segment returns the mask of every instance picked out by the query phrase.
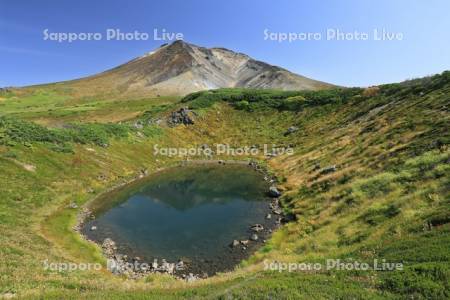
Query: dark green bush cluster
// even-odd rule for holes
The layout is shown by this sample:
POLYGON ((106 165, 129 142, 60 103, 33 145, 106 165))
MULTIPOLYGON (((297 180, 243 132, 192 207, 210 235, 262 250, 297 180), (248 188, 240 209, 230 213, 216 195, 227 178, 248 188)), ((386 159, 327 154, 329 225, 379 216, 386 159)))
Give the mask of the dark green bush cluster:
POLYGON ((112 137, 127 137, 130 130, 128 126, 117 124, 100 124, 81 124, 71 125, 66 128, 57 130, 64 136, 68 136, 70 141, 77 143, 84 144, 95 144, 100 146, 104 146, 108 144, 109 139, 112 137))
POLYGON ((345 102, 352 97, 361 93, 361 89, 357 88, 344 89, 340 88, 317 91, 288 91, 261 89, 222 89, 198 92, 190 94, 182 99, 182 103, 188 103, 192 109, 206 108, 211 106, 218 101, 224 101, 229 103, 237 109, 246 110, 250 110, 262 108, 274 108, 279 110, 298 111, 308 107, 334 103, 338 104, 345 102))
POLYGON ((368 224, 372 225, 376 225, 380 224, 387 219, 394 217, 400 213, 400 208, 396 205, 392 203, 391 204, 379 207, 380 208, 372 208, 370 209, 360 217, 360 221, 361 220, 368 224))
POLYGON ((70 143, 93 144, 100 146, 107 146, 110 138, 122 138, 127 137, 129 132, 133 130, 130 125, 116 124, 71 124, 63 128, 51 129, 45 127, 34 123, 12 118, 0 117, 0 144, 7 145, 13 145, 16 143, 20 143, 24 145, 28 145, 32 143, 38 142, 51 144, 50 148, 55 151, 64 152, 72 152, 70 143))
POLYGON ((445 71, 442 73, 431 76, 418 79, 410 80, 400 83, 387 84, 380 86, 381 90, 385 95, 408 96, 412 95, 416 95, 420 96, 427 93, 444 87, 445 86, 450 84, 450 71, 445 71))
POLYGON ((244 110, 253 110, 263 108, 274 108, 279 110, 292 111, 301 111, 303 108, 327 105, 337 105, 346 103, 350 100, 359 100, 376 99, 374 103, 367 106, 378 106, 384 104, 383 100, 388 96, 392 96, 401 97, 413 95, 421 96, 431 91, 444 87, 450 83, 450 71, 446 71, 441 74, 419 79, 412 80, 401 83, 389 84, 379 86, 379 93, 367 94, 363 88, 339 88, 327 89, 316 91, 287 91, 264 89, 255 89, 229 88, 197 92, 185 96, 181 101, 188 104, 193 109, 198 109, 210 107, 217 102, 222 101, 228 102, 237 109, 244 110))
POLYGON ((410 296, 415 295, 415 298, 434 299, 448 299, 450 296, 450 263, 450 252, 448 251, 450 244, 450 226, 444 225, 438 230, 422 231, 417 235, 411 236, 405 239, 392 240, 384 247, 379 252, 378 256, 392 262, 403 262, 405 267, 403 271, 397 272, 380 272, 380 287, 389 291, 410 296))
POLYGON ((68 137, 63 135, 60 131, 55 130, 51 130, 37 124, 16 119, 1 117, 0 120, 0 143, 4 144, 8 140, 21 143, 38 142, 62 143, 68 141, 68 137))
POLYGON ((194 109, 199 108, 206 108, 211 106, 218 101, 225 101, 235 105, 237 104, 242 107, 247 108, 242 101, 245 101, 250 104, 253 103, 269 103, 275 100, 279 100, 298 95, 299 91, 262 90, 250 89, 219 89, 215 90, 204 91, 193 93, 186 96, 182 99, 182 103, 189 103, 189 106, 194 109))
POLYGON ((404 270, 400 272, 385 272, 391 274, 382 274, 381 284, 381 288, 386 289, 399 294, 410 295, 410 298, 414 298, 414 294, 417 298, 432 299, 448 299, 450 296, 450 292, 448 291, 449 269, 441 265, 434 263, 430 263, 428 264, 416 265, 412 267, 408 267, 404 270))

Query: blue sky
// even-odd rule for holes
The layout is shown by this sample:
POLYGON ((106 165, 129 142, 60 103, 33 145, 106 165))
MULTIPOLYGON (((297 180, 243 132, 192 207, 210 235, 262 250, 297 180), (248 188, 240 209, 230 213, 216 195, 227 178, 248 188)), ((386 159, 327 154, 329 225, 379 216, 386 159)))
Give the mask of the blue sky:
POLYGON ((398 81, 438 73, 450 68, 450 0, 383 0, 373 1, 351 0, 300 1, 290 0, 245 0, 235 1, 179 0, 127 1, 123 0, 77 1, 45 0, 35 1, 13 0, 0 0, 0 86, 18 86, 72 79, 94 74, 116 66, 153 49, 164 42, 153 40, 153 29, 182 33, 187 42, 209 47, 219 46, 245 53, 253 57, 309 77, 345 86, 364 86, 398 81), (101 40, 64 42, 44 40, 44 29, 50 32, 98 32, 103 35, 101 40), (322 33, 321 40, 282 42, 263 39, 266 28, 269 32, 322 33), (146 41, 124 41, 106 40, 105 33, 108 28, 117 29, 123 32, 148 32, 151 38, 146 41), (326 40, 326 29, 339 30, 343 32, 369 32, 369 40, 351 41, 326 40), (373 41, 373 29, 383 30, 402 34, 404 38, 391 41, 373 41))

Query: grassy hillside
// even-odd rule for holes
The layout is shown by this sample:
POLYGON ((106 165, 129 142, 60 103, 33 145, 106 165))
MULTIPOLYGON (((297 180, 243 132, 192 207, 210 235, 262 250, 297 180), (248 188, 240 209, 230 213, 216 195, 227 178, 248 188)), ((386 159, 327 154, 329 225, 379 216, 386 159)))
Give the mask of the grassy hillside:
POLYGON ((130 99, 124 102, 112 100, 98 102, 88 98, 85 104, 61 96, 61 92, 9 91, 0 95, 0 233, 0 296, 14 295, 26 298, 65 299, 82 297, 91 299, 156 298, 305 298, 427 298, 442 299, 450 297, 450 224, 450 133, 450 71, 428 78, 364 89, 337 89, 314 92, 288 92, 227 89, 195 93, 183 98, 130 99), (105 262, 98 247, 84 241, 72 230, 79 210, 67 207, 73 202, 80 205, 118 184, 134 179, 144 167, 151 172, 173 164, 181 158, 152 155, 154 143, 172 147, 188 147, 219 143, 237 146, 272 144, 294 146, 294 154, 271 157, 254 157, 276 174, 285 192, 282 199, 285 210, 297 218, 279 229, 262 249, 231 272, 189 284, 163 275, 154 275, 141 280, 130 280, 112 275, 105 271, 44 271, 43 262, 105 262), (284 272, 264 270, 264 262, 323 263, 332 258, 370 263, 375 259, 404 263, 403 271, 343 271, 331 270, 284 272), (192 106, 198 114, 194 125, 170 127, 163 120, 181 106, 192 106), (288 134, 287 129, 293 126, 297 129, 288 134))

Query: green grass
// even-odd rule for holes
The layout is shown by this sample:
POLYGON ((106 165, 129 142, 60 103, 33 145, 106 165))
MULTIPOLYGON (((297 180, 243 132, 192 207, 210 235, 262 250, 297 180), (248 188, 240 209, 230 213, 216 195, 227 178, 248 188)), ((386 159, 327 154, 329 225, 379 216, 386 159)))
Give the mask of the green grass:
POLYGON ((132 120, 147 111, 163 111, 167 107, 178 101, 180 97, 171 97, 116 99, 118 98, 103 96, 93 97, 79 96, 72 90, 50 85, 38 87, 34 89, 30 88, 19 90, 15 89, 7 92, 0 93, 0 116, 7 116, 36 121, 45 125, 56 126, 70 122, 96 122, 105 123, 113 121, 115 122, 132 120))

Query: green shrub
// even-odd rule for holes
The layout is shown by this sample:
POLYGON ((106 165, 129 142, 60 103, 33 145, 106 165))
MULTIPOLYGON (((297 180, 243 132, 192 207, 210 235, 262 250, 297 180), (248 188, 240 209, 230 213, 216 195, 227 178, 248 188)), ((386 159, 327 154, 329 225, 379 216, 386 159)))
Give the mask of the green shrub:
POLYGON ((218 101, 224 101, 229 103, 238 109, 250 109, 272 108, 281 110, 298 111, 306 107, 317 106, 329 104, 340 104, 348 101, 362 92, 361 88, 338 88, 315 91, 289 91, 265 89, 231 89, 221 89, 197 92, 186 96, 180 101, 183 103, 188 103, 192 109, 208 108, 218 101), (247 101, 249 105, 244 105, 247 101))
POLYGON ((250 105, 248 101, 244 100, 240 100, 242 101, 237 102, 235 105, 236 108, 240 110, 248 110, 250 109, 250 105))
POLYGON ((400 212, 400 208, 394 204, 390 204, 375 208, 370 208, 369 210, 359 217, 359 219, 370 225, 376 225, 380 224, 387 219, 392 218, 399 214, 400 212))
POLYGON ((305 105, 305 98, 302 96, 293 96, 295 97, 290 97, 282 101, 281 107, 283 110, 294 111, 298 111, 302 109, 305 105))
POLYGON ((440 265, 432 264, 423 264, 406 268, 402 271, 392 272, 384 272, 381 277, 381 288, 386 289, 399 294, 408 295, 417 295, 413 298, 421 298, 419 295, 428 299, 447 299, 450 297, 450 293, 448 289, 448 283, 450 279, 449 269, 440 265))
POLYGON ((50 144, 49 148, 55 151, 62 152, 73 152, 72 148, 67 143, 94 144, 100 146, 107 146, 111 138, 125 138, 132 129, 129 125, 121 124, 70 124, 63 128, 51 129, 45 127, 34 123, 12 118, 0 117, 0 144, 12 146, 16 143, 31 147, 33 143, 41 143, 50 144))
POLYGON ((367 197, 372 198, 378 196, 384 195, 390 192, 394 189, 394 182, 397 177, 398 176, 392 173, 386 172, 384 173, 378 174, 369 178, 360 180, 355 183, 353 189, 354 194, 359 197, 367 197))
POLYGON ((56 131, 48 129, 44 127, 37 124, 16 119, 8 118, 4 117, 0 117, 0 130, 2 133, 0 136, 0 144, 4 144, 8 140, 13 140, 11 141, 22 143, 22 144, 32 142, 42 142, 61 143, 65 142, 69 140, 66 136, 62 135, 56 131))

